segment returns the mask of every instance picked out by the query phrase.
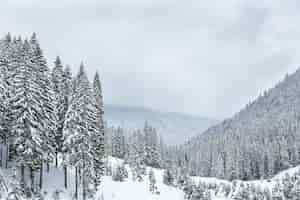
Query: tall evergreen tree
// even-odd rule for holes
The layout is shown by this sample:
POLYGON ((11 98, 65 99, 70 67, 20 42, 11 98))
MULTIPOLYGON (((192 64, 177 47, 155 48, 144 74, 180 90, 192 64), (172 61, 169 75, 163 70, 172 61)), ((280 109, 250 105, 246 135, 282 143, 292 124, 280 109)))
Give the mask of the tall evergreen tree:
POLYGON ((104 125, 103 116, 104 112, 103 107, 103 100, 101 84, 99 76, 98 72, 97 74, 96 72, 93 84, 94 99, 95 99, 94 107, 95 117, 94 121, 96 129, 95 133, 94 131, 94 136, 92 136, 92 144, 94 155, 93 154, 94 160, 95 179, 95 183, 96 189, 100 182, 101 178, 104 174, 104 159, 105 153, 104 138, 105 140, 104 133, 104 125))
POLYGON ((60 153, 62 148, 63 138, 63 129, 66 110, 65 108, 66 102, 64 90, 65 89, 64 82, 64 72, 60 57, 57 57, 54 63, 55 65, 52 71, 52 79, 54 92, 55 102, 56 117, 57 121, 56 123, 57 125, 56 129, 54 133, 55 137, 55 165, 57 168, 58 162, 58 153, 60 153))
POLYGON ((41 108, 40 112, 42 116, 42 129, 39 133, 42 140, 43 155, 42 160, 40 164, 40 181, 39 185, 42 189, 43 167, 43 163, 45 160, 48 164, 52 160, 54 152, 53 148, 55 143, 54 132, 56 128, 56 111, 54 105, 55 100, 53 93, 53 89, 50 77, 50 71, 47 65, 46 59, 44 57, 35 33, 33 33, 30 40, 30 44, 32 51, 31 61, 34 67, 37 72, 36 76, 34 78, 38 85, 38 93, 40 94, 40 98, 38 103, 41 108))
POLYGON ((38 167, 39 167, 42 160, 43 152, 43 146, 42 148, 43 139, 40 134, 44 129, 44 122, 45 116, 43 116, 43 105, 41 101, 41 95, 40 86, 37 77, 39 77, 39 72, 33 62, 32 56, 33 52, 28 41, 26 39, 23 44, 21 40, 17 41, 18 46, 17 57, 15 58, 17 62, 13 63, 16 67, 13 84, 15 94, 12 98, 11 102, 12 104, 14 121, 13 126, 13 130, 16 137, 17 163, 19 164, 21 171, 21 180, 23 188, 25 187, 24 171, 26 166, 30 168, 31 176, 31 187, 33 191, 33 171, 38 167))
POLYGON ((6 147, 4 152, 2 147, 1 146, 0 157, 0 163, 2 166, 4 157, 5 159, 5 164, 7 168, 8 154, 8 147, 9 145, 8 140, 12 138, 11 131, 11 117, 10 96, 12 96, 12 90, 10 80, 10 76, 11 72, 10 68, 10 64, 12 57, 12 43, 10 34, 7 34, 5 38, 0 41, 0 97, 0 137, 1 143, 3 143, 6 147))
MULTIPOLYGON (((94 151, 91 144, 92 138, 97 130, 94 123, 95 116, 94 111, 94 101, 93 92, 85 72, 83 63, 81 64, 80 69, 75 81, 74 91, 71 102, 70 106, 67 113, 64 128, 64 135, 65 139, 64 144, 65 148, 68 152, 68 156, 67 159, 69 164, 76 167, 76 171, 80 169, 82 179, 83 193, 83 199, 86 199, 88 185, 94 181, 93 173, 94 165, 93 159, 94 151)), ((77 178, 76 181, 77 184, 77 178)))
MULTIPOLYGON (((63 113, 63 120, 62 118, 63 125, 64 125, 66 117, 66 114, 70 105, 71 101, 71 97, 73 90, 72 82, 73 84, 72 74, 69 66, 66 66, 63 73, 63 95, 64 99, 63 104, 63 110, 62 115, 63 113)), ((63 157, 63 161, 64 175, 64 185, 66 189, 68 186, 68 178, 66 157, 66 153, 62 147, 61 149, 63 157)), ((62 138, 57 137, 57 139, 63 142, 62 138)))

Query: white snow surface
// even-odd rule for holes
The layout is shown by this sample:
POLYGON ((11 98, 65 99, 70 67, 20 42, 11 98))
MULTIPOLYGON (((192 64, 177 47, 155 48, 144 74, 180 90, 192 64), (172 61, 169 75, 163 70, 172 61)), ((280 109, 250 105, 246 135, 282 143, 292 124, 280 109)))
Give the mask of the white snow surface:
MULTIPOLYGON (((123 182, 119 182, 113 181, 111 176, 104 176, 100 187, 95 196, 96 196, 95 200, 184 200, 184 194, 180 189, 163 184, 162 178, 163 174, 163 169, 153 169, 156 178, 158 190, 159 190, 160 194, 152 194, 149 190, 149 180, 147 175, 144 176, 142 182, 134 181, 132 180, 130 171, 128 166, 125 165, 129 173, 129 177, 123 182)), ((71 200, 74 194, 75 185, 74 182, 74 170, 69 170, 68 175, 68 190, 64 189, 63 180, 63 171, 60 167, 56 169, 53 165, 48 173, 44 170, 44 185, 43 192, 45 195, 45 200, 53 200, 53 194, 55 190, 61 190, 60 197, 61 200, 71 200)), ((282 179, 287 174, 292 175, 300 170, 300 166, 286 170, 280 173, 270 180, 266 180, 246 181, 250 183, 262 188, 268 187, 271 189, 277 179, 282 179)), ((1 182, 0 186, 5 192, 5 186, 10 190, 9 186, 11 181, 10 178, 13 170, 6 170, 0 167, 0 179, 5 181, 3 185, 1 182)), ((231 185, 231 182, 214 178, 196 177, 191 177, 196 183, 200 181, 206 183, 227 184, 231 185)), ((114 158, 109 158, 109 163, 114 167, 122 164, 122 160, 114 158)), ((225 198, 222 194, 218 193, 216 196, 212 196, 212 200, 232 200, 229 198, 225 198)), ((7 194, 1 194, 0 200, 5 200, 7 194)), ((81 195, 79 192, 79 200, 81 200, 81 195)), ((148 167, 147 172, 151 169, 148 167)), ((81 188, 79 190, 81 193, 81 188)))

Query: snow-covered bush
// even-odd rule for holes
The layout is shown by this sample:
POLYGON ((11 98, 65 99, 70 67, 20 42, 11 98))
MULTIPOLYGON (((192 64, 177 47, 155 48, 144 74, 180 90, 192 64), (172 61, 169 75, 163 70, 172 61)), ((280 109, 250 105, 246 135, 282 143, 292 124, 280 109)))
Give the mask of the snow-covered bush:
POLYGON ((112 177, 114 181, 122 181, 120 182, 124 181, 124 179, 128 177, 128 173, 124 165, 119 165, 121 166, 117 166, 115 170, 113 172, 112 177))
POLYGON ((164 170, 163 179, 163 183, 167 185, 173 185, 174 183, 174 177, 170 169, 166 169, 164 170))
POLYGON ((153 170, 151 169, 149 172, 149 191, 154 194, 159 194, 158 188, 157 188, 155 175, 153 170))

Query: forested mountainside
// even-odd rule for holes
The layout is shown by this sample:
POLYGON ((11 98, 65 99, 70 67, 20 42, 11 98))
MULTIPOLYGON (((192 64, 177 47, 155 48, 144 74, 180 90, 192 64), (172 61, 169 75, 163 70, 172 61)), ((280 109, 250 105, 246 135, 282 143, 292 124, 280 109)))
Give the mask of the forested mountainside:
POLYGON ((171 145, 178 144, 182 144, 187 141, 191 137, 201 133, 211 126, 217 123, 217 120, 201 117, 186 115, 187 114, 173 113, 156 111, 149 109, 145 108, 124 106, 116 105, 109 105, 105 104, 104 109, 105 114, 104 118, 107 123, 108 127, 112 126, 117 127, 119 126, 126 130, 124 132, 131 132, 135 129, 139 128, 143 128, 146 121, 154 127, 162 137, 165 143, 171 145))
POLYGON ((300 70, 297 70, 294 74, 288 75, 279 83, 273 88, 265 92, 239 112, 232 117, 210 128, 202 134, 193 138, 179 149, 181 158, 187 160, 191 172, 201 176, 212 176, 230 179, 241 179, 245 180, 252 179, 259 179, 263 177, 269 177, 283 170, 300 163, 300 70))

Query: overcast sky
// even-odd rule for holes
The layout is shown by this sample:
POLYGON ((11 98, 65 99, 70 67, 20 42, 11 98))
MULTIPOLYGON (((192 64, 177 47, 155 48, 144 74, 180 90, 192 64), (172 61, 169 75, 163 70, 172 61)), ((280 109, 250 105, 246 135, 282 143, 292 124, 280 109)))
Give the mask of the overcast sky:
POLYGON ((60 55, 64 64, 69 64, 75 73, 81 60, 85 62, 90 78, 97 69, 100 73, 103 82, 105 103, 113 104, 150 107, 157 110, 181 112, 220 119, 229 116, 236 112, 265 89, 270 87, 283 78, 287 72, 294 72, 300 64, 300 2, 296 0, 173 0, 55 0, 48 1, 35 0, 1 0, 0 11, 0 32, 3 36, 7 32, 28 36, 33 32, 37 32, 39 39, 48 61, 51 66, 56 55, 60 55))

